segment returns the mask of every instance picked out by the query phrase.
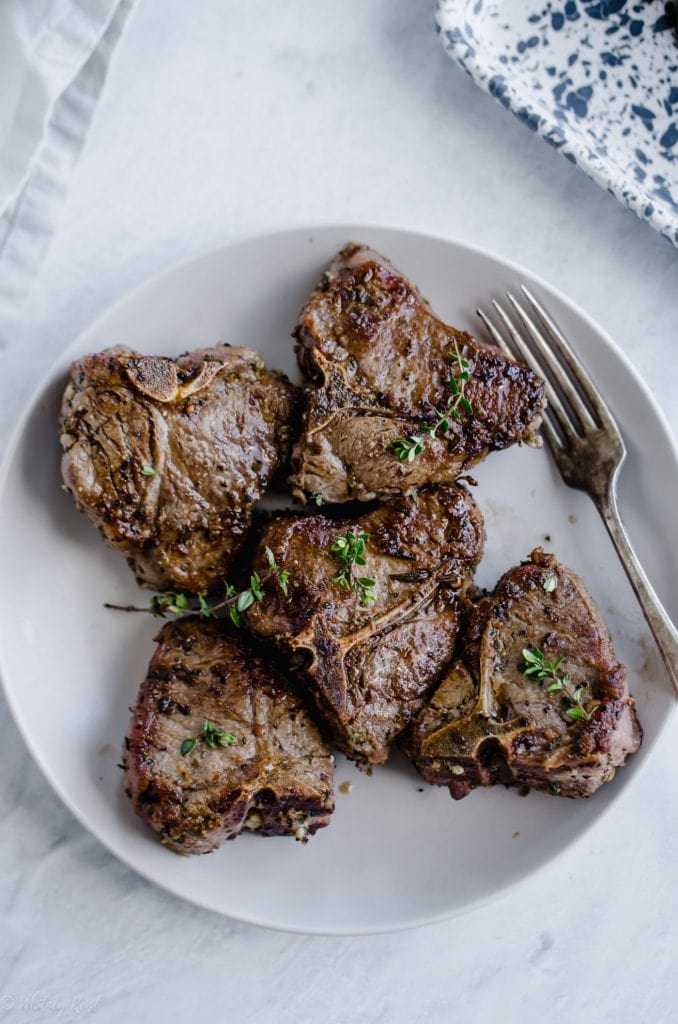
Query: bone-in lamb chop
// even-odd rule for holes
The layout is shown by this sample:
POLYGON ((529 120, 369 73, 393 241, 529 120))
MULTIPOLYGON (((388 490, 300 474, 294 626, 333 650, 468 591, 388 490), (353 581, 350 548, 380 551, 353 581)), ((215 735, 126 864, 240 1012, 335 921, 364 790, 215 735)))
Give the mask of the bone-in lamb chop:
POLYGON ((544 403, 544 382, 525 366, 508 359, 502 353, 443 323, 434 315, 415 287, 380 256, 364 246, 351 244, 336 257, 302 311, 295 331, 301 370, 316 387, 308 392, 303 430, 293 452, 291 484, 297 496, 331 503, 382 497, 429 483, 451 482, 490 453, 520 441, 534 445, 544 403))
POLYGON ((158 644, 135 706, 124 748, 125 788, 136 810, 175 852, 187 854, 207 853, 245 829, 265 835, 293 835, 302 841, 328 823, 334 806, 334 763, 316 727, 301 702, 281 673, 261 658, 242 637, 231 635, 224 623, 187 618, 165 625, 157 638, 158 644))
POLYGON ((173 359, 143 356, 122 346, 84 357, 73 364, 61 411, 62 476, 79 509, 89 515, 108 545, 125 553, 140 585, 150 588, 206 593, 219 584, 241 546, 251 522, 254 505, 287 454, 290 422, 295 406, 295 390, 281 374, 267 370, 258 355, 249 349, 221 345, 173 359))
POLYGON ((450 484, 421 489, 416 497, 394 499, 360 518, 335 520, 322 515, 281 515, 265 527, 253 567, 263 576, 267 573, 267 546, 276 562, 290 571, 288 598, 276 588, 248 611, 248 626, 260 637, 276 641, 304 672, 306 682, 341 751, 363 766, 386 761, 392 741, 407 726, 453 653, 459 625, 459 593, 464 591, 483 548, 484 532, 481 514, 465 488, 450 484))
POLYGON ((580 579, 550 555, 537 548, 526 563, 507 571, 492 594, 479 600, 470 610, 459 656, 454 660, 439 687, 413 724, 407 751, 421 773, 430 783, 448 786, 454 799, 464 798, 474 787, 500 783, 521 785, 571 797, 592 795, 639 748, 642 734, 629 693, 625 668, 617 662, 607 630, 580 579))

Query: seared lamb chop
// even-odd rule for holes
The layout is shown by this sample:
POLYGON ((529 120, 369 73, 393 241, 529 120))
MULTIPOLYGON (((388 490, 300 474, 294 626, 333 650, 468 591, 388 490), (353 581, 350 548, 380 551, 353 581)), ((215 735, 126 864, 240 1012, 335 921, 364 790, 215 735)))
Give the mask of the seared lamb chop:
POLYGON ((316 727, 285 679, 241 638, 228 633, 225 623, 186 618, 165 625, 156 639, 159 644, 142 685, 124 745, 125 786, 136 810, 175 852, 187 854, 207 853, 245 828, 268 836, 290 834, 301 840, 328 824, 333 808, 334 763, 316 727))
POLYGON ((321 515, 303 516, 281 515, 264 529, 254 566, 262 576, 267 572, 267 546, 277 562, 290 572, 288 598, 275 587, 248 612, 248 625, 259 636, 276 640, 283 650, 295 655, 319 708, 331 728, 338 748, 362 765, 385 762, 393 739, 405 728, 452 655, 458 631, 459 599, 482 552, 484 532, 479 510, 466 490, 453 484, 421 489, 416 498, 398 498, 357 519, 334 520, 321 515), (353 564, 335 549, 338 537, 360 554, 353 564))
POLYGON ((639 748, 642 734, 628 690, 626 671, 616 660, 608 632, 580 579, 541 549, 534 550, 529 561, 507 572, 491 595, 483 598, 470 610, 460 655, 452 664, 438 689, 413 724, 407 751, 421 773, 431 783, 448 786, 454 799, 464 798, 476 785, 518 784, 571 797, 592 795, 639 748))
POLYGON ((531 370, 437 319, 417 290, 384 259, 364 246, 350 244, 333 262, 301 313, 295 332, 301 369, 317 387, 308 392, 303 430, 293 452, 291 483, 298 498, 314 497, 329 502, 372 499, 429 483, 452 481, 491 452, 521 441, 534 445, 544 403, 544 384, 531 370), (442 423, 433 438, 427 434, 447 411, 447 430, 442 423), (400 459, 394 443, 401 439, 407 442, 400 459))
POLYGON ((128 561, 142 587, 204 593, 218 585, 241 546, 250 524, 254 505, 287 453, 289 425, 295 405, 295 390, 281 374, 266 370, 259 356, 249 349, 221 345, 172 359, 142 356, 122 346, 84 357, 73 364, 61 411, 62 475, 78 506, 98 527, 106 543, 128 555, 128 561))

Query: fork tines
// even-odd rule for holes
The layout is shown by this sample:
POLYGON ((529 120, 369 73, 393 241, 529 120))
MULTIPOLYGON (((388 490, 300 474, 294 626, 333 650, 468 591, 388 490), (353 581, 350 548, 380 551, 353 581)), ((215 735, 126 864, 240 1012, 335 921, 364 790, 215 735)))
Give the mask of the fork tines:
POLYGON ((476 310, 493 340, 506 354, 523 362, 546 380, 547 412, 543 422, 544 433, 553 450, 577 447, 577 441, 603 432, 620 450, 619 454, 622 458, 623 444, 619 430, 610 412, 580 360, 562 333, 540 303, 525 286, 520 286, 527 303, 520 302, 510 291, 507 296, 514 315, 514 320, 500 303, 493 300, 492 304, 503 330, 498 328, 482 309, 476 310))

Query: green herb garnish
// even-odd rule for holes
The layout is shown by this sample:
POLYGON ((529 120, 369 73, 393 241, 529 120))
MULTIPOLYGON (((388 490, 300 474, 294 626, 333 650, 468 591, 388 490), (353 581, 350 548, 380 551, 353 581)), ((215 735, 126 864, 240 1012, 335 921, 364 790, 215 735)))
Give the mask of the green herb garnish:
POLYGON ((226 598, 219 607, 228 607, 230 619, 238 629, 242 624, 241 614, 247 610, 257 601, 262 602, 265 594, 261 577, 255 572, 250 577, 250 586, 238 593, 233 586, 226 582, 226 598))
POLYGON ((547 593, 552 593, 556 589, 557 583, 557 577, 554 575, 550 575, 543 583, 543 590, 547 593))
POLYGON ((455 352, 447 354, 456 361, 458 368, 458 374, 448 380, 448 385, 452 393, 447 403, 449 412, 454 420, 460 420, 459 407, 470 415, 474 413, 473 407, 465 394, 466 385, 470 378, 469 361, 461 356, 456 339, 455 340, 455 352))
POLYGON ((571 688, 571 678, 568 672, 559 677, 559 671, 564 661, 564 657, 559 657, 553 661, 546 660, 544 653, 534 645, 531 649, 525 648, 521 651, 524 662, 521 670, 526 676, 542 680, 549 678, 553 680, 547 688, 547 692, 561 692, 564 704, 564 715, 573 720, 590 720, 598 704, 588 710, 582 703, 583 685, 571 688))
POLYGON ((155 475, 156 471, 152 466, 148 464, 144 464, 141 471, 143 476, 147 477, 151 477, 155 475))
POLYGON ((206 745, 212 749, 216 749, 218 746, 223 747, 227 747, 236 743, 236 736, 213 725, 209 721, 204 720, 202 734, 206 745))
POLYGON ((411 462, 424 451, 425 443, 424 438, 416 435, 411 435, 406 438, 400 438, 394 441, 393 445, 399 461, 406 461, 411 462))
POLYGON ((286 598, 288 595, 288 585, 290 574, 289 570, 281 569, 277 564, 274 555, 270 547, 266 546, 265 551, 266 556, 269 567, 273 573, 277 575, 278 585, 286 598))
POLYGON ((216 612, 226 608, 233 624, 239 628, 242 624, 241 614, 249 609, 254 603, 263 601, 265 596, 265 585, 275 577, 283 594, 288 597, 290 572, 278 566, 270 548, 266 547, 265 552, 270 571, 262 577, 256 572, 251 573, 248 588, 238 592, 233 585, 225 581, 225 598, 211 605, 203 595, 192 596, 184 593, 167 593, 154 595, 146 608, 130 605, 124 606, 106 603, 105 607, 128 612, 148 612, 156 617, 165 618, 168 613, 178 616, 199 616, 203 618, 216 618, 216 612))
POLYGON ((234 625, 239 628, 242 624, 241 614, 249 609, 256 602, 263 602, 265 595, 265 585, 270 579, 277 578, 278 584, 284 596, 288 597, 290 572, 279 567, 270 548, 266 547, 265 552, 269 567, 271 571, 262 578, 256 571, 250 575, 250 586, 241 592, 237 592, 231 584, 226 583, 226 599, 211 609, 227 607, 229 612, 229 616, 234 625))
POLYGON ((190 597, 183 593, 166 593, 153 596, 149 603, 148 611, 156 617, 164 618, 167 612, 177 615, 181 615, 190 609, 190 597))
MULTIPOLYGON (((215 726, 210 722, 206 720, 203 723, 201 736, 204 742, 210 749, 214 749, 231 746, 237 742, 236 737, 232 734, 215 726)), ((183 740, 180 747, 181 756, 185 756, 197 747, 199 737, 191 737, 183 740)))
MULTIPOLYGON (((461 355, 455 338, 455 350, 447 355, 456 362, 458 370, 455 376, 450 377, 447 382, 450 392, 445 407, 441 410, 434 408, 437 418, 435 425, 422 427, 422 434, 434 439, 439 429, 446 432, 450 429, 450 419, 459 421, 461 417, 460 408, 473 416, 473 406, 466 396, 465 389, 470 377, 469 361, 461 355)), ((392 444, 399 461, 411 462, 424 451, 426 437, 414 434, 404 438, 398 438, 392 444)))
POLYGON ((330 548, 340 562, 341 568, 333 578, 333 582, 337 583, 345 590, 354 591, 360 595, 360 601, 365 607, 376 600, 376 580, 366 576, 355 576, 354 567, 366 565, 365 553, 366 543, 369 539, 369 534, 363 532, 357 533, 349 529, 344 536, 340 536, 335 539, 330 548))

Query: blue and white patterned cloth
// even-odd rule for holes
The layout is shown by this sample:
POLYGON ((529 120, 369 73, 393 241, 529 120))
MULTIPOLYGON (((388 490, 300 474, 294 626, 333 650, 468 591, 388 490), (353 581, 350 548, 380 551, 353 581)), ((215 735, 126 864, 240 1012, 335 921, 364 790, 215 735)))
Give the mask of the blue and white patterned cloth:
POLYGON ((678 3, 657 0, 514 0, 439 0, 437 22, 446 50, 480 85, 569 159, 678 246, 678 3))

